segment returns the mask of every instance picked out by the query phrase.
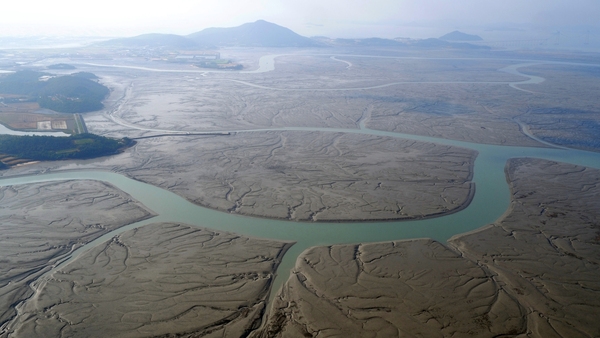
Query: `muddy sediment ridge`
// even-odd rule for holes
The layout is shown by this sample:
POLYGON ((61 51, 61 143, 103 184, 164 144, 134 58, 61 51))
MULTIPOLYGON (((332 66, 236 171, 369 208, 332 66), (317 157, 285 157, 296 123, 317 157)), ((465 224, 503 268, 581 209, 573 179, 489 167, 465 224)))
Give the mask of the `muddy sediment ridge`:
POLYGON ((141 165, 123 170, 128 176, 172 191, 199 205, 226 212, 251 216, 298 221, 355 221, 412 219, 454 212, 463 208, 472 198, 474 188, 471 182, 476 152, 462 148, 376 136, 335 133, 293 132, 261 132, 197 139, 161 140, 138 145, 136 151, 141 159, 133 161, 141 165), (151 154, 152 161, 141 162, 151 154), (169 155, 174 152, 179 154, 176 159, 169 155))
POLYGON ((138 336, 178 334, 242 336, 259 327, 278 265, 292 242, 259 239, 177 223, 151 223, 154 214, 130 196, 107 183, 90 180, 67 180, 7 186, 0 189, 0 197, 4 214, 2 221, 2 278, 0 282, 0 303, 2 307, 0 337, 29 337, 36 336, 59 337, 138 336), (63 263, 79 248, 107 233, 146 219, 148 224, 122 232, 63 263))
POLYGON ((352 337, 418 335, 430 337, 469 336, 488 337, 511 336, 546 337, 594 337, 600 334, 595 310, 600 306, 599 264, 600 240, 600 170, 568 164, 536 159, 511 159, 505 169, 511 188, 511 206, 505 215, 495 223, 472 232, 455 236, 449 240, 447 245, 427 239, 364 244, 315 247, 304 252, 298 259, 292 274, 274 301, 273 310, 266 325, 254 337, 348 336, 352 337))
POLYGON ((112 240, 90 250, 36 286, 36 294, 19 306, 19 314, 10 325, 11 337, 32 337, 43 331, 47 337, 86 337, 111 336, 141 337, 169 335, 214 336, 241 337, 259 326, 277 264, 291 243, 247 238, 227 233, 221 233, 182 224, 166 223, 154 223, 116 235, 112 240))
POLYGON ((76 249, 122 226, 153 217, 153 213, 134 200, 127 194, 106 183, 97 181, 80 181, 74 180, 1 187, 0 198, 3 215, 0 222, 2 243, 0 250, 2 258, 0 266, 0 324, 3 331, 8 320, 15 316, 15 306, 32 295, 33 291, 29 285, 67 257, 76 249))

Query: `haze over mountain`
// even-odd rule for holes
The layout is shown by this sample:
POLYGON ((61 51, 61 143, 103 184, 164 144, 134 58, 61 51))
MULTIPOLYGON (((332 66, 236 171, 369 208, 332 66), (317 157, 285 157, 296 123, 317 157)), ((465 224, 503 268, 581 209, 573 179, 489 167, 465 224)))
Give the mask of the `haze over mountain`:
POLYGON ((204 45, 181 35, 152 33, 150 34, 145 34, 133 37, 112 39, 110 40, 98 43, 98 45, 109 46, 120 46, 129 48, 136 47, 143 47, 158 48, 160 47, 170 49, 202 49, 215 47, 212 45, 204 45))
POLYGON ((208 28, 198 32, 186 36, 200 44, 211 44, 219 46, 267 47, 313 47, 319 45, 314 41, 300 35, 287 28, 262 20, 251 23, 246 23, 236 27, 226 28, 208 28))
POLYGON ((208 28, 201 31, 184 36, 169 34, 145 34, 133 37, 113 39, 100 43, 100 45, 130 48, 159 48, 180 50, 203 49, 214 49, 224 47, 299 47, 303 48, 312 47, 387 47, 450 48, 457 49, 488 48, 483 46, 477 46, 466 43, 458 43, 453 41, 471 41, 482 40, 478 36, 455 32, 445 35, 445 39, 420 39, 404 41, 374 37, 359 39, 333 39, 325 37, 318 37, 308 38, 300 35, 285 27, 262 20, 229 28, 208 28))
POLYGON ((484 40, 480 37, 481 36, 468 34, 458 31, 453 31, 453 32, 446 34, 439 38, 440 40, 451 41, 480 41, 484 40))
POLYGON ((174 49, 202 49, 222 47, 316 47, 321 45, 314 40, 300 35, 287 28, 262 20, 241 25, 236 27, 224 28, 208 28, 198 32, 185 36, 170 34, 145 34, 129 38, 122 38, 114 39, 101 43, 102 45, 132 47, 147 47, 156 48, 160 47, 174 49))
POLYGON ((282 24, 303 36, 321 35, 336 38, 363 38, 378 37, 391 39, 398 36, 422 39, 439 36, 456 29, 480 35, 487 41, 526 40, 548 37, 557 31, 561 31, 561 43, 567 40, 567 35, 580 44, 600 45, 600 0, 529 0, 482 1, 472 0, 455 1, 439 0, 386 0, 356 1, 349 4, 340 0, 262 1, 223 0, 210 2, 193 0, 170 0, 167 4, 160 2, 146 2, 142 5, 137 1, 107 0, 87 11, 72 0, 57 0, 42 2, 35 0, 3 1, 2 11, 6 14, 0 22, 0 36, 45 36, 130 37, 150 32, 176 34, 184 36, 208 27, 233 27, 260 19, 282 24))

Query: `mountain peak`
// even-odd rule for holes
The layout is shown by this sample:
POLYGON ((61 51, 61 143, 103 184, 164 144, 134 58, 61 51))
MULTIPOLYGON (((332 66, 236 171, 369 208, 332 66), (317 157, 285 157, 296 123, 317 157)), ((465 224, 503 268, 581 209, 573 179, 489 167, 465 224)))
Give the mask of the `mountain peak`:
POLYGON ((440 40, 451 41, 481 41, 483 40, 480 36, 476 35, 467 34, 456 30, 443 36, 439 38, 440 40))
POLYGON ((314 47, 318 45, 316 42, 308 38, 301 36, 289 29, 264 20, 258 20, 251 23, 246 23, 236 27, 226 28, 208 28, 198 32, 188 35, 187 37, 201 44, 208 44, 220 46, 268 47, 314 47))

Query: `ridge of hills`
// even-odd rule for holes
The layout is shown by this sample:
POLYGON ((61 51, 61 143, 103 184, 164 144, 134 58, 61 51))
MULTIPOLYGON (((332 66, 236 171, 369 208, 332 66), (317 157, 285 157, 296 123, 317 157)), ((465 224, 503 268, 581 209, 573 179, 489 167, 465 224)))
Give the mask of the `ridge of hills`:
POLYGON ((208 28, 198 32, 188 35, 187 38, 199 43, 221 46, 264 47, 315 47, 320 45, 313 40, 300 35, 285 27, 262 20, 251 23, 246 23, 236 27, 228 28, 208 28))
POLYGON ((145 34, 133 37, 113 39, 99 43, 98 45, 107 46, 140 47, 176 49, 207 49, 219 47, 228 47, 232 46, 245 47, 319 47, 321 44, 309 38, 300 35, 287 28, 262 20, 251 23, 246 23, 236 27, 222 28, 207 28, 201 31, 184 36, 172 34, 163 34, 157 33, 149 34, 145 34))
POLYGON ((480 36, 476 35, 469 34, 458 31, 454 31, 447 34, 446 34, 439 38, 440 40, 449 41, 459 41, 463 42, 474 41, 481 41, 483 40, 480 36))
POLYGON ((221 47, 332 47, 336 46, 349 47, 401 47, 440 48, 479 49, 488 47, 454 42, 459 40, 464 41, 477 41, 480 37, 457 32, 450 33, 439 39, 430 39, 403 41, 380 38, 344 39, 332 39, 325 37, 316 37, 310 38, 302 36, 285 27, 262 20, 246 23, 236 27, 220 28, 209 28, 184 36, 172 34, 145 34, 133 37, 113 39, 96 44, 106 46, 136 48, 156 48, 185 50, 204 49, 215 49, 221 47))

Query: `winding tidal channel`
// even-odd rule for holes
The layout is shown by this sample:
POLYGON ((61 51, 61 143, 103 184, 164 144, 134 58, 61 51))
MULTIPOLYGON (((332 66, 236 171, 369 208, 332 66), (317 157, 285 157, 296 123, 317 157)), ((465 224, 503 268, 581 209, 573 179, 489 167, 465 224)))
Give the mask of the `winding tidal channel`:
MULTIPOLYGON (((333 223, 319 223, 297 222, 240 216, 205 208, 191 203, 178 195, 160 188, 131 179, 117 173, 101 171, 67 171, 27 176, 0 178, 0 186, 59 180, 98 180, 107 182, 126 192, 155 213, 156 217, 120 228, 78 249, 47 273, 46 276, 61 268, 82 253, 126 230, 157 222, 185 223, 222 231, 232 232, 247 236, 289 241, 296 243, 285 255, 272 289, 271 298, 287 277, 299 254, 309 247, 321 245, 374 242, 427 237, 443 242, 455 235, 473 230, 495 221, 508 209, 510 198, 504 170, 507 159, 518 157, 531 157, 563 162, 600 169, 600 153, 568 149, 500 146, 480 144, 366 129, 362 124, 360 129, 308 128, 281 128, 239 131, 222 131, 233 133, 248 133, 267 130, 294 130, 328 132, 358 133, 416 140, 473 149, 478 152, 474 167, 475 195, 470 205, 461 211, 445 216, 420 220, 403 221, 333 223)), ((272 68, 274 56, 262 63, 272 68)))

